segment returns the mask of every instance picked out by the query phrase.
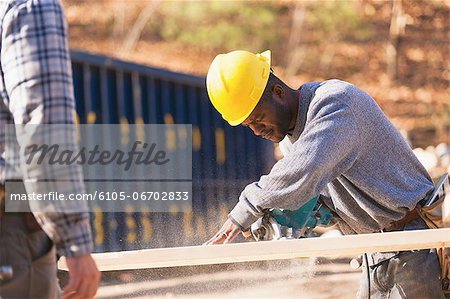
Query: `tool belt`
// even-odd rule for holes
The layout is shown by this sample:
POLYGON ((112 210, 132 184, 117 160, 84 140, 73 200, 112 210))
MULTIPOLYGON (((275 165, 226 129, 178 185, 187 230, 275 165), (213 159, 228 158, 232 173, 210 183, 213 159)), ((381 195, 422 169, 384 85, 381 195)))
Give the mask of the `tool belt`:
MULTIPOLYGON (((442 216, 439 215, 443 206, 444 198, 442 198, 430 206, 419 209, 418 211, 420 218, 422 218, 430 229, 443 228, 442 216)), ((447 297, 450 295, 450 248, 436 248, 439 260, 441 267, 441 276, 442 288, 447 297)))
MULTIPOLYGON (((383 229, 384 232, 388 232, 392 231, 401 230, 409 223, 420 218, 425 222, 428 228, 435 229, 444 227, 442 220, 442 207, 444 202, 445 196, 450 196, 450 186, 447 173, 441 179, 433 191, 417 204, 415 208, 407 213, 403 218, 390 224, 387 228, 383 229)), ((442 289, 447 296, 450 295, 450 248, 436 248, 437 253, 441 267, 441 275, 442 289)))
POLYGON ((388 232, 402 230, 405 226, 407 224, 411 222, 420 218, 420 209, 422 208, 420 204, 418 204, 414 209, 410 211, 401 219, 397 221, 392 222, 389 226, 382 230, 385 232, 388 232))
MULTIPOLYGON (((446 172, 440 179, 433 193, 430 197, 431 199, 427 205, 418 210, 420 218, 422 218, 429 228, 432 229, 443 228, 444 224, 442 220, 442 213, 444 200, 450 196, 450 184, 448 175, 446 172)), ((442 288, 447 297, 450 295, 450 248, 436 248, 439 261, 441 265, 441 274, 442 288)))
MULTIPOLYGON (((434 229, 442 227, 442 218, 437 217, 432 213, 430 211, 434 210, 440 206, 442 206, 443 200, 441 200, 432 205, 432 207, 423 207, 419 204, 412 210, 407 213, 403 219, 394 222, 382 231, 387 232, 399 230, 404 228, 406 224, 415 220, 422 218, 429 228, 434 229)), ((450 293, 450 248, 436 248, 436 252, 438 256, 441 268, 441 273, 440 275, 441 279, 442 287, 444 294, 449 295, 450 293)))
POLYGON ((28 232, 31 233, 39 231, 42 229, 31 212, 13 213, 5 213, 5 187, 4 185, 0 183, 0 222, 4 216, 5 218, 5 215, 13 214, 17 217, 19 215, 23 217, 23 220, 28 232))
MULTIPOLYGON (((445 198, 450 195, 450 187, 448 174, 444 174, 432 192, 422 200, 419 203, 414 209, 406 214, 405 217, 398 221, 393 222, 393 223, 382 231, 391 231, 403 229, 406 224, 417 219, 421 218, 430 229, 444 228, 442 220, 442 209, 445 198)), ((450 248, 436 248, 437 253, 441 267, 441 279, 443 292, 448 296, 450 293, 450 248)))

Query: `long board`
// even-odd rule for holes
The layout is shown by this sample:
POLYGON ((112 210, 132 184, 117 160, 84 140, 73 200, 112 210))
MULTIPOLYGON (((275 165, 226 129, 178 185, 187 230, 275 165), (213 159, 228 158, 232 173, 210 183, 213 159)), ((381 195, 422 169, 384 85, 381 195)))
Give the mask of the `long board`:
MULTIPOLYGON (((219 245, 148 249, 140 250, 92 254, 100 271, 108 271, 187 266, 215 264, 284 259, 290 259, 307 257, 328 256, 357 255, 368 252, 380 252, 435 248, 450 247, 450 228, 439 229, 353 235, 324 238, 316 238, 240 243, 219 245)), ((63 257, 58 264, 60 269, 68 270, 63 257)))

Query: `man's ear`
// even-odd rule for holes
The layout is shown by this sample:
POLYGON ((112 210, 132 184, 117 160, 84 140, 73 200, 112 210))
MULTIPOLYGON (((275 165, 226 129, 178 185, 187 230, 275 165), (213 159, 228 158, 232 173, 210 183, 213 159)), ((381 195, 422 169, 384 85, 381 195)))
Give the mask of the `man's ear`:
POLYGON ((279 84, 274 84, 274 86, 272 88, 272 93, 276 98, 283 99, 285 95, 285 91, 283 87, 279 84))

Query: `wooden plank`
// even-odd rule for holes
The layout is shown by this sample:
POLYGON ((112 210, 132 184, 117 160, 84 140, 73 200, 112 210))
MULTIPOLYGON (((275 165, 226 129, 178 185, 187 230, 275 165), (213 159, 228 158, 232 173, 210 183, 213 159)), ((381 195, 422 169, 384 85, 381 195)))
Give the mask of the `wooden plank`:
MULTIPOLYGON (((256 242, 229 244, 223 245, 165 248, 93 254, 98 266, 101 271, 125 270, 138 269, 215 264, 298 258, 306 257, 325 256, 357 255, 367 252, 378 252, 450 247, 450 228, 440 229, 354 235, 336 237, 256 242)), ((67 270, 65 262, 62 257, 58 265, 60 269, 67 270)))

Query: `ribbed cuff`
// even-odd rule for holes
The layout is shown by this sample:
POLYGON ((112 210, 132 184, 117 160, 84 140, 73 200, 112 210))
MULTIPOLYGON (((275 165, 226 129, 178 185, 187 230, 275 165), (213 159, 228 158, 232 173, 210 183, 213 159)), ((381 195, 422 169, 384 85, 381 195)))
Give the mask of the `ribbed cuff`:
POLYGON ((242 231, 246 231, 259 217, 259 216, 254 215, 253 208, 248 204, 244 201, 240 200, 229 214, 228 216, 233 223, 239 226, 242 231))

